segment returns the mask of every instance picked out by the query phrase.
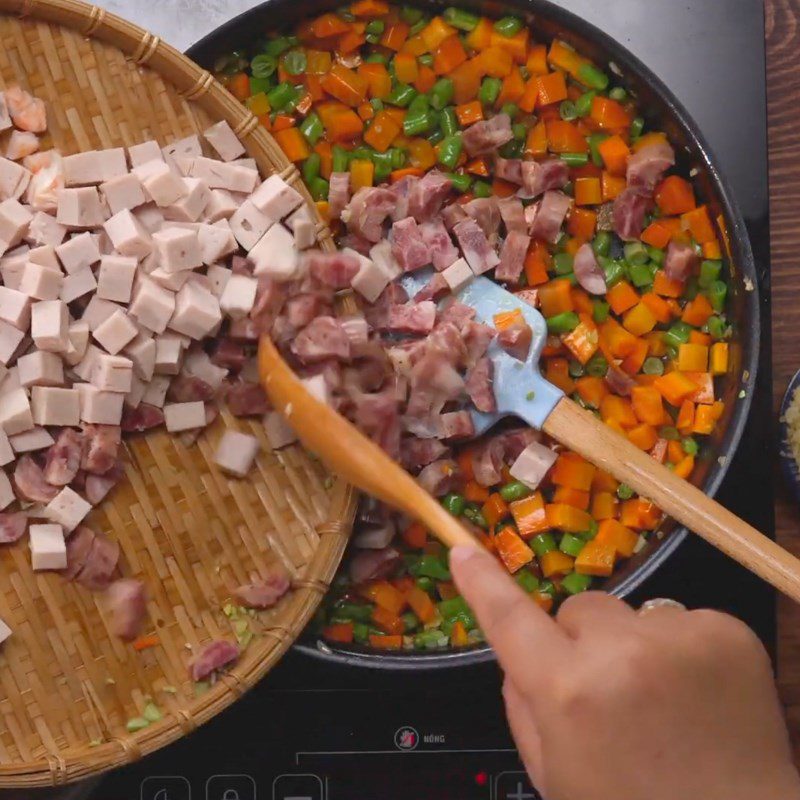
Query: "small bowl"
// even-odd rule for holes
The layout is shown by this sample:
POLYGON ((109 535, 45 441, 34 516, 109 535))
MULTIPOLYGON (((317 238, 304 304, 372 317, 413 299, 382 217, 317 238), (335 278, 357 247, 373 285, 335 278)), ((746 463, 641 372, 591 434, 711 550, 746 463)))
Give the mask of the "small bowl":
POLYGON ((789 426, 785 420, 785 416, 788 411, 795 393, 800 387, 800 369, 793 376, 789 382, 780 407, 779 426, 779 452, 782 470, 788 485, 793 492, 799 503, 800 501, 800 466, 795 458, 789 438, 789 426))

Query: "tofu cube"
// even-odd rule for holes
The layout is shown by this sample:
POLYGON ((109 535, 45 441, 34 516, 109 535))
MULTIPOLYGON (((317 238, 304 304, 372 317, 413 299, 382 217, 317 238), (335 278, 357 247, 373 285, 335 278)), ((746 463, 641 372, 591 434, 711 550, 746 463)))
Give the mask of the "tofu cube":
POLYGON ((137 270, 137 258, 130 256, 122 256, 108 255, 101 258, 97 281, 97 295, 101 298, 124 303, 128 303, 131 297, 133 281, 137 270))
MULTIPOLYGON (((16 457, 15 456, 9 440, 8 436, 2 428, 0 428, 0 466, 5 466, 14 461, 16 457)), ((8 477, 5 472, 0 471, 0 476, 8 477)), ((5 496, 3 496, 2 500, 6 500, 5 496)), ((0 478, 0 483, 2 483, 2 478, 0 478)))
POLYGON ((232 274, 229 279, 219 300, 220 307, 223 312, 234 319, 239 319, 248 315, 254 306, 258 281, 254 278, 240 274, 232 274))
POLYGON ((244 155, 246 151, 244 147, 231 128, 227 121, 222 120, 206 129, 203 134, 205 138, 222 160, 227 162, 232 161, 244 155))
POLYGON ((69 312, 66 304, 60 300, 43 300, 33 304, 31 311, 31 335, 36 346, 41 350, 58 353, 66 352, 69 344, 68 332, 69 324, 69 312))
POLYGON ((31 429, 34 425, 27 393, 25 389, 19 388, 0 395, 0 425, 9 437, 31 429))
POLYGON ((59 525, 67 532, 73 531, 87 515, 92 507, 86 500, 66 485, 50 502, 45 508, 46 517, 59 525))
POLYGON ((56 247, 56 253, 66 274, 76 273, 98 262, 101 256, 97 238, 88 232, 81 232, 56 247))
POLYGON ((80 270, 64 277, 60 294, 60 301, 68 304, 85 295, 96 291, 97 287, 97 282, 93 270, 87 266, 80 270))
POLYGON ((169 323, 171 329, 195 339, 200 339, 211 334, 221 321, 222 316, 218 299, 208 290, 196 283, 189 282, 175 295, 175 309, 169 323))
POLYGON ((64 384, 63 362, 56 353, 39 350, 20 357, 17 362, 20 385, 26 388, 34 386, 59 386, 64 384))
POLYGON ((139 332, 135 323, 123 310, 118 309, 93 331, 94 338, 109 354, 115 355, 119 352, 136 337, 139 332))
POLYGON ((266 275, 278 281, 289 281, 295 276, 298 265, 298 253, 295 247, 293 236, 283 225, 278 223, 272 226, 249 252, 249 258, 254 262, 254 272, 255 276, 266 275))
POLYGON ((342 250, 358 258, 360 265, 359 270, 351 281, 352 288, 360 294, 370 303, 374 303, 379 296, 390 282, 390 277, 371 259, 349 249, 342 250))
POLYGON ((142 398, 142 402, 160 408, 164 406, 167 391, 171 382, 171 377, 159 375, 154 375, 152 379, 148 384, 142 398))
POLYGON ((31 223, 33 219, 33 215, 28 208, 14 199, 10 197, 0 203, 0 250, 5 251, 20 243, 27 234, 31 223))
POLYGON ((90 332, 88 324, 85 321, 81 320, 75 322, 70 325, 68 333, 70 342, 70 346, 63 357, 67 364, 71 366, 77 365, 83 358, 87 349, 90 332))
POLYGON ((153 245, 151 237, 131 211, 127 209, 123 209, 107 220, 103 226, 117 252, 124 256, 131 256, 140 260, 151 252, 153 245))
POLYGON ((222 162, 200 156, 193 159, 189 176, 203 180, 210 189, 223 189, 234 192, 247 193, 253 192, 259 179, 258 172, 243 165, 222 162))
POLYGON ((64 178, 66 186, 83 186, 102 183, 127 173, 127 164, 124 148, 115 148, 111 149, 87 151, 63 157, 64 178))
POLYGON ((55 247, 61 244, 67 233, 67 228, 59 224, 55 218, 49 214, 43 211, 38 211, 34 216, 30 223, 28 233, 25 238, 32 244, 37 245, 47 245, 55 247))
POLYGON ((153 140, 149 140, 144 142, 128 147, 128 156, 132 168, 136 167, 151 161, 164 161, 160 146, 153 140))
POLYGON ((57 426, 78 426, 80 422, 80 400, 78 391, 74 389, 40 386, 33 386, 31 390, 31 404, 33 420, 36 425, 57 426))
POLYGON ((28 261, 25 266, 19 286, 19 290, 30 297, 39 300, 58 300, 63 284, 64 276, 61 271, 28 261))
POLYGON ((164 208, 164 219, 187 222, 195 222, 201 218, 210 199, 210 190, 204 181, 194 178, 183 178, 185 193, 176 202, 164 208))
POLYGON ((201 259, 204 265, 210 265, 223 259, 238 249, 237 241, 227 220, 221 220, 213 225, 203 224, 199 226, 197 233, 201 259))
POLYGON ((129 310, 137 319, 139 323, 155 333, 163 333, 175 310, 175 294, 157 284, 148 278, 143 278, 134 289, 132 300, 129 306, 129 310))
POLYGON ((270 218, 274 223, 287 216, 303 203, 303 196, 278 175, 274 174, 265 180, 251 196, 250 200, 256 208, 270 218))
POLYGON ((236 239, 245 250, 251 250, 263 236, 273 224, 272 220, 256 208, 250 200, 246 200, 230 218, 229 223, 232 231, 236 239))
POLYGON ((60 570, 67 568, 67 558, 66 547, 63 528, 58 524, 30 524, 29 529, 29 536, 33 571, 60 570))
POLYGON ((102 226, 106 219, 106 214, 98 192, 94 186, 89 187, 61 189, 58 193, 57 212, 56 221, 62 225, 73 228, 90 228, 102 226))
POLYGON ((183 359, 184 351, 181 338, 173 334, 166 333, 155 338, 155 372, 160 374, 171 375, 177 375, 180 371, 181 363, 183 359))
POLYGON ((214 461, 225 471, 241 477, 247 475, 260 449, 260 444, 254 436, 227 429, 221 438, 214 455, 214 461))
POLYGON ((471 268, 464 258, 459 258, 451 265, 442 271, 442 276, 445 280, 453 292, 457 292, 467 284, 475 276, 471 268))
POLYGON ((140 332, 125 348, 124 353, 132 362, 134 375, 144 382, 150 381, 154 373, 156 361, 157 345, 156 340, 150 336, 140 332))
POLYGON ((112 215, 124 209, 131 210, 147 202, 141 182, 133 173, 125 173, 101 184, 100 191, 112 215))
POLYGON ((4 286, 0 286, 0 319, 6 322, 22 331, 27 331, 30 325, 31 309, 31 302, 30 297, 26 294, 17 290, 11 289, 4 286))
POLYGON ((186 189, 182 178, 163 161, 150 161, 133 169, 133 174, 140 180, 146 196, 158 206, 162 208, 175 204, 185 193, 186 189))
POLYGON ((196 232, 176 227, 166 227, 153 234, 153 243, 161 268, 169 273, 185 270, 194 269, 202 265, 202 261, 198 239, 196 232))
POLYGON ((205 221, 211 223, 224 219, 230 219, 240 206, 240 205, 230 193, 221 189, 212 189, 205 209, 204 216, 205 221))
MULTIPOLYGON (((8 476, 5 472, 0 471, 0 509, 5 509, 17 499, 8 476)), ((0 621, 0 643, 3 639, 2 630, 2 621, 0 621)))
POLYGON ((5 394, 22 387, 19 380, 18 366, 16 366, 7 369, 4 377, 0 381, 0 394, 5 394))
POLYGON ((278 449, 287 446, 297 441, 297 437, 293 429, 279 412, 275 411, 271 411, 264 415, 263 422, 266 435, 272 449, 278 449))
POLYGON ((175 403, 165 405, 163 410, 164 414, 166 427, 169 432, 178 432, 203 427, 206 425, 205 406, 202 401, 193 401, 195 402, 175 403))
POLYGON ((44 449, 52 445, 55 442, 52 436, 44 427, 33 427, 31 430, 18 434, 9 437, 9 441, 15 453, 20 453, 31 452, 44 449))
POLYGON ((232 270, 218 264, 213 264, 208 267, 206 276, 210 281, 212 293, 217 297, 221 296, 232 274, 232 270))
POLYGON ((92 384, 80 383, 75 385, 79 393, 81 406, 81 420, 88 423, 96 424, 119 425, 122 415, 122 410, 125 394, 120 392, 102 391, 92 384))
POLYGON ((24 332, 4 321, 0 320, 0 363, 7 365, 12 359, 20 345, 25 335, 24 332))

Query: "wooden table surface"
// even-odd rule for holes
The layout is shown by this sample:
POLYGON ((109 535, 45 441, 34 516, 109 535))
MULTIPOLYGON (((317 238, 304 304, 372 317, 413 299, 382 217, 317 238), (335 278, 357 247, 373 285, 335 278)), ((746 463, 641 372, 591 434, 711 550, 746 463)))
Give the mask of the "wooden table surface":
MULTIPOLYGON (((800 367, 800 323, 797 312, 800 295, 800 106, 796 103, 800 92, 800 0, 765 0, 766 16, 768 112, 770 179, 772 308, 773 322, 773 407, 777 409, 790 376, 800 367)), ((778 614, 778 674, 782 697, 786 705, 797 757, 800 762, 800 607, 780 598, 778 614)), ((775 469, 776 507, 776 534, 782 545, 800 556, 800 512, 775 469)))

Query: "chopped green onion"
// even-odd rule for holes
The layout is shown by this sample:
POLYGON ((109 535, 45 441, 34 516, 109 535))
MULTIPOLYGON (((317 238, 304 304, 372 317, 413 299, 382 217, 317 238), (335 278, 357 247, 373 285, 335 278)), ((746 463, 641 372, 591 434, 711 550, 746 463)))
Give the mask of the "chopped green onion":
POLYGON ((445 496, 442 501, 442 505, 454 516, 461 516, 466 506, 466 501, 462 494, 450 493, 445 496))
POLYGON ((438 162, 450 170, 455 169, 462 150, 462 138, 460 133, 446 137, 442 140, 439 146, 438 157, 438 162))
POLYGON ((286 54, 283 59, 283 65, 286 71, 291 75, 299 75, 306 71, 307 59, 305 53, 299 50, 294 50, 286 54))
POLYGON ((269 78, 261 78, 249 77, 249 83, 250 97, 247 102, 250 103, 256 95, 264 94, 265 95, 269 92, 273 85, 273 81, 269 78))
POLYGON ((533 537, 530 542, 530 545, 537 557, 540 557, 557 549, 555 540, 552 534, 548 532, 533 537))
POLYGON ((569 167, 578 167, 588 165, 589 158, 589 154, 585 153, 562 153, 560 157, 569 167))
POLYGON ((506 37, 511 37, 517 34, 523 27, 523 22, 519 18, 512 16, 506 16, 495 22, 493 27, 495 31, 506 37))
POLYGON ((252 60, 250 66, 253 77, 262 79, 270 77, 277 70, 277 58, 271 54, 263 53, 255 56, 252 60))
POLYGON ((475 197, 486 198, 490 197, 492 194, 492 189, 490 184, 484 181, 476 181, 473 186, 473 193, 475 197))
POLYGON ((563 577, 561 583, 562 588, 570 595, 574 595, 580 593, 589 589, 592 582, 591 576, 575 572, 571 572, 563 577))
POLYGON ((586 543, 583 539, 575 535, 568 533, 564 533, 559 544, 559 550, 564 553, 571 556, 576 557, 584 547, 586 543))
POLYGON ((603 377, 607 374, 608 368, 608 363, 606 358, 600 354, 596 354, 589 359, 589 360, 585 366, 586 374, 592 377, 603 377))
POLYGON ((531 489, 523 483, 519 481, 511 481, 500 488, 499 492, 502 498, 508 503, 524 498, 531 494, 531 489))
POLYGON ((563 100, 559 107, 559 114, 561 118, 566 121, 571 121, 576 119, 579 115, 575 103, 570 100, 563 100))
POLYGON ((463 9, 452 7, 447 7, 443 13, 443 19, 450 25, 460 30, 468 32, 473 30, 477 25, 479 21, 479 17, 463 9))
POLYGON ((548 331, 555 334, 563 334, 568 333, 575 329, 581 321, 576 313, 571 311, 557 314, 546 319, 548 331))
POLYGON ((653 356, 646 358, 642 366, 642 372, 647 375, 662 375, 664 372, 664 364, 661 359, 653 356))
POLYGON ((627 500, 632 498, 634 494, 634 490, 626 484, 620 483, 617 489, 616 493, 618 498, 622 500, 627 500))
POLYGON ((578 69, 577 77, 579 81, 590 88, 605 91, 609 82, 608 76, 592 64, 586 63, 582 63, 578 69))
POLYGON ((373 53, 369 55, 363 60, 367 63, 380 63, 385 65, 388 61, 388 57, 382 53, 373 53))

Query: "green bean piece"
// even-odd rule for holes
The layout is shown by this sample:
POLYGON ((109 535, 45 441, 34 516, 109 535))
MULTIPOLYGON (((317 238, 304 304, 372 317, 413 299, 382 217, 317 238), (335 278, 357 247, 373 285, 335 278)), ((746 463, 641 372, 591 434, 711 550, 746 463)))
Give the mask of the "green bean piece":
POLYGON ((632 283, 638 288, 649 286, 653 283, 653 273, 647 264, 631 264, 628 271, 632 283))
POLYGON ((457 173, 445 173, 447 177, 451 180, 454 189, 462 194, 468 192, 472 184, 472 180, 469 175, 457 173))
POLYGON ((407 107, 418 94, 412 86, 406 84, 398 83, 384 99, 384 102, 399 107, 407 107))
POLYGON ((520 142, 524 142, 526 140, 528 131, 528 127, 525 123, 519 122, 521 123, 516 123, 512 126, 512 130, 514 139, 520 142))
POLYGON ((375 112, 383 110, 384 106, 382 99, 378 98, 371 98, 369 102, 375 112))
POLYGON ((273 111, 281 111, 297 96, 298 92, 290 83, 284 82, 271 89, 267 94, 270 106, 273 111))
POLYGON ((577 77, 580 82, 589 88, 601 91, 605 91, 608 86, 609 80, 608 76, 599 69, 593 65, 588 63, 582 63, 578 69, 578 73, 577 77))
POLYGON ((727 285, 724 281, 718 280, 714 280, 709 286, 706 293, 711 304, 715 311, 719 313, 724 310, 728 289, 727 285))
POLYGON ((572 121, 578 118, 579 114, 575 103, 570 100, 563 100, 559 106, 559 114, 561 118, 566 121, 572 121))
POLYGON ((678 321, 673 324, 663 335, 663 340, 665 344, 676 348, 688 342, 692 328, 686 322, 678 321))
POLYGON ((642 372, 647 375, 662 375, 664 372, 664 364, 661 359, 653 356, 646 358, 642 366, 642 372))
POLYGON ((395 169, 400 169, 405 166, 407 157, 406 151, 398 147, 394 147, 389 150, 392 154, 392 167, 395 169))
POLYGON ((575 109, 577 117, 583 118, 590 115, 592 103, 596 95, 595 91, 589 91, 581 95, 575 102, 575 109))
POLYGON ((287 53, 283 58, 283 65, 285 69, 289 74, 294 76, 302 74, 306 70, 307 60, 305 53, 299 50, 294 50, 287 53))
POLYGON ((557 314, 546 319, 547 327, 549 332, 555 334, 565 334, 570 332, 576 328, 580 322, 577 313, 569 311, 557 314))
POLYGON ((312 112, 300 123, 298 127, 308 141, 313 145, 323 136, 325 131, 322 121, 316 113, 312 112))
POLYGON ((628 97, 628 93, 623 87, 617 86, 612 88, 609 92, 609 96, 610 98, 619 102, 625 102, 628 97))
POLYGON ((575 572, 571 572, 563 577, 561 583, 562 588, 570 595, 574 595, 586 591, 591 587, 592 581, 591 576, 575 572))
POLYGON ((604 161, 598 147, 605 139, 609 138, 607 134, 599 133, 595 133, 586 138, 590 148, 591 159, 594 165, 601 168, 604 166, 604 161))
POLYGON ((444 138, 439 145, 438 162, 450 170, 455 168, 462 150, 462 141, 461 134, 459 133, 444 138))
POLYGON ((592 242, 592 247, 595 255, 607 257, 610 251, 612 240, 612 234, 608 231, 599 231, 595 236, 592 242))
POLYGON ((515 118, 519 111, 519 107, 514 103, 509 102, 504 104, 501 108, 501 113, 507 114, 513 122, 514 118, 515 118))
POLYGON ((608 303, 602 300, 594 299, 593 301, 593 310, 592 315, 593 319, 596 323, 600 324, 606 321, 610 314, 610 307, 608 303))
POLYGON ((477 622, 471 610, 463 597, 458 596, 453 598, 439 601, 437 604, 438 611, 444 622, 451 624, 460 620, 468 631, 476 626, 477 622))
POLYGON ((587 165, 589 160, 589 154, 585 153, 562 153, 560 157, 569 167, 579 167, 587 165))
POLYGON ((661 267, 663 264, 665 258, 665 254, 664 250, 647 245, 647 249, 648 257, 656 266, 661 267))
POLYGON ((424 554, 418 558, 415 558, 408 568, 410 574, 415 577, 424 576, 437 580, 451 580, 451 574, 441 559, 434 555, 430 554, 424 554))
POLYGON ((445 22, 458 29, 467 32, 472 31, 477 25, 479 21, 479 17, 463 9, 453 7, 449 7, 444 10, 442 15, 445 22))
POLYGON ((379 183, 388 179, 393 169, 392 162, 392 155, 390 151, 383 153, 374 153, 372 159, 375 165, 374 178, 375 183, 379 183))
POLYGON ((718 316, 713 316, 708 319, 705 327, 714 340, 721 340, 725 338, 727 334, 727 326, 724 320, 718 316))
POLYGON ((370 633, 368 624, 358 622, 353 624, 353 632, 354 640, 359 643, 364 644, 368 642, 370 633))
POLYGON ((292 46, 292 42, 286 37, 278 37, 271 40, 266 44, 264 49, 266 54, 276 58, 292 46))
POLYGON ((609 258, 599 257, 598 260, 599 265, 603 268, 607 287, 611 288, 625 278, 626 274, 624 265, 620 262, 609 258))
POLYGON ((313 179, 319 176, 321 164, 321 158, 319 154, 313 151, 303 163, 302 168, 303 179, 306 184, 310 183, 313 179))
POLYGON ((259 94, 267 94, 274 85, 272 78, 256 78, 251 76, 249 79, 249 84, 250 96, 252 97, 259 94))
POLYGON ((380 63, 386 65, 389 59, 385 54, 381 53, 373 53, 369 55, 363 60, 367 63, 380 63))
POLYGON ((658 432, 659 437, 671 441, 680 439, 680 434, 675 426, 662 426, 658 432))
POLYGON ((492 189, 490 184, 484 181, 475 181, 473 188, 473 193, 475 197, 486 198, 490 197, 492 194, 492 189))
POLYGON ((683 450, 687 455, 692 456, 696 456, 699 451, 699 446, 697 442, 694 438, 690 437, 686 437, 681 440, 681 445, 683 450))
POLYGON ((347 172, 349 165, 349 152, 339 145, 333 145, 332 150, 332 172, 347 172))
POLYGON ((559 550, 564 553, 571 556, 576 557, 587 543, 581 537, 568 533, 563 533, 559 546, 559 550))
POLYGON ((590 519, 589 525, 589 529, 581 534, 585 539, 592 539, 598 534, 599 528, 598 522, 594 519, 590 519))
POLYGON ((632 121, 630 129, 630 135, 632 142, 639 138, 642 134, 645 126, 645 120, 641 117, 637 117, 632 121))
POLYGON ((573 272, 574 257, 569 253, 557 253, 553 258, 553 265, 557 275, 564 275, 573 272))
POLYGON ((714 281, 718 280, 722 269, 722 262, 718 260, 702 260, 700 267, 700 271, 698 282, 701 289, 708 289, 714 281))
POLYGON ((570 359, 568 363, 568 371, 569 375, 573 378, 579 378, 585 376, 585 367, 580 362, 575 359, 570 359))
POLYGON ((466 506, 466 501, 462 494, 450 493, 445 496, 442 501, 442 505, 454 516, 461 516, 466 506))
POLYGON ((498 97, 502 87, 502 81, 497 78, 487 76, 483 80, 478 92, 478 98, 483 105, 488 106, 493 106, 498 97))
POLYGON ((404 119, 403 124, 403 131, 405 135, 410 137, 414 136, 418 136, 429 131, 432 127, 433 119, 428 109, 417 113, 408 113, 404 119))
POLYGON ((454 108, 451 105, 442 110, 439 120, 440 128, 444 136, 449 137, 458 133, 459 129, 458 123, 454 108))
POLYGON ((554 583, 548 579, 540 580, 539 590, 538 591, 542 594, 546 594, 551 596, 555 596, 556 590, 554 583))
POLYGON ((548 532, 546 532, 533 537, 530 541, 530 547, 538 558, 557 549, 555 540, 552 534, 548 532))
POLYGON ((309 192, 315 201, 320 201, 328 199, 329 185, 328 181, 321 177, 317 177, 308 183, 309 192))
POLYGON ((435 582, 430 578, 426 576, 419 576, 414 578, 415 584, 421 589, 429 594, 433 594, 436 588, 435 582))
POLYGON ((401 19, 409 25, 413 25, 421 20, 424 12, 420 9, 410 6, 402 6, 400 13, 401 19))
POLYGON ((263 53, 254 57, 250 63, 250 66, 253 77, 260 78, 268 78, 276 71, 278 63, 276 57, 267 53, 263 53))
POLYGON ((592 377, 603 377, 607 374, 608 368, 608 360, 601 354, 597 353, 591 357, 585 366, 586 374, 592 377))
POLYGON ((524 150, 524 140, 513 139, 512 140, 503 145, 500 150, 500 155, 507 159, 512 159, 521 158, 524 150))
POLYGON ((442 110, 452 101, 454 94, 454 85, 452 79, 448 78, 441 78, 433 85, 428 94, 430 106, 437 110, 442 110))
POLYGON ((493 27, 495 31, 506 37, 511 37, 517 34, 523 27, 523 22, 519 18, 512 16, 506 16, 495 22, 493 27))
POLYGON ((404 628, 404 633, 408 633, 413 631, 419 627, 420 621, 416 615, 412 612, 404 612, 401 616, 404 628))
POLYGON ((636 265, 643 265, 650 259, 646 247, 642 242, 635 241, 625 243, 623 250, 625 259, 629 264, 636 265))
POLYGON ((631 487, 624 483, 620 483, 617 489, 616 493, 619 499, 624 500, 631 499, 634 495, 634 491, 631 487))
POLYGON ((338 9, 336 13, 342 19, 347 22, 355 22, 355 16, 351 13, 347 7, 343 7, 338 9))
POLYGON ((539 581, 537 577, 527 569, 522 569, 513 577, 517 583, 525 592, 529 594, 535 591, 539 588, 539 581))
POLYGON ((383 33, 385 29, 385 21, 376 19, 371 21, 366 25, 365 32, 368 34, 375 34, 379 35, 383 33))
POLYGON ((511 481, 500 488, 499 492, 502 498, 508 503, 524 498, 531 494, 531 489, 523 483, 519 481, 511 481))

